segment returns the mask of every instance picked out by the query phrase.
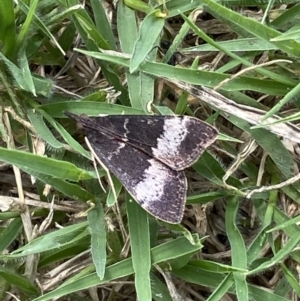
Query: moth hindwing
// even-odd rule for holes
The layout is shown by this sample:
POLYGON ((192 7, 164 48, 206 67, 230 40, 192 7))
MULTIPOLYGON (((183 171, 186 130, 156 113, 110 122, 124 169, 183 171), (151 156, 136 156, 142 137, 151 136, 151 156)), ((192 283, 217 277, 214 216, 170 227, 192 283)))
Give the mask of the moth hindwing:
POLYGON ((208 146, 214 142, 217 136, 217 130, 210 125, 196 118, 185 116, 163 116, 115 115, 91 118, 85 115, 79 116, 65 111, 65 114, 81 124, 89 141, 95 152, 102 162, 116 175, 127 190, 145 210, 157 218, 170 223, 178 223, 182 221, 187 189, 187 181, 182 170, 193 164, 208 146))

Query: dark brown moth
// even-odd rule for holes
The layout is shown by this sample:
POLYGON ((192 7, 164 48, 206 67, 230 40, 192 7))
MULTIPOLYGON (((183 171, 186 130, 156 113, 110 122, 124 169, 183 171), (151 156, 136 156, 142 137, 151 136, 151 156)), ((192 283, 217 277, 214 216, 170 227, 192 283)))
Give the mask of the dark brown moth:
POLYGON ((205 149, 216 140, 218 132, 214 127, 196 118, 187 116, 167 116, 115 115, 99 117, 89 117, 85 115, 79 116, 69 112, 64 113, 81 124, 94 151, 107 168, 111 170, 127 190, 146 211, 157 218, 170 223, 180 223, 183 217, 187 188, 187 182, 183 170, 195 163, 205 149))

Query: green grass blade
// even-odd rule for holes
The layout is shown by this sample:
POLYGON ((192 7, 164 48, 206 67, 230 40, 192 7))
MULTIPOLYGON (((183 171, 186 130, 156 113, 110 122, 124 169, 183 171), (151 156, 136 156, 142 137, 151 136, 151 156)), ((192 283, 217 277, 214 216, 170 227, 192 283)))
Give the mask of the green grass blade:
POLYGON ((109 22, 103 6, 103 2, 100 2, 96 0, 92 0, 91 3, 95 18, 95 22, 97 30, 105 39, 109 45, 109 49, 115 50, 116 47, 115 42, 114 34, 109 22))
POLYGON ((57 160, 50 158, 39 156, 29 153, 23 151, 13 150, 9 150, 4 148, 0 148, 0 159, 8 163, 16 165, 23 169, 27 168, 34 171, 58 178, 77 182, 84 179, 91 179, 92 177, 89 173, 81 169, 77 168, 74 164, 64 161, 57 160))
MULTIPOLYGON (((0 233, 1 240, 0 241, 0 253, 2 253, 18 236, 23 227, 22 221, 21 218, 14 218, 7 227, 4 228, 0 233)), ((0 256, 1 258, 1 254, 0 256)))
POLYGON ((20 248, 14 252, 8 257, 13 258, 20 257, 35 254, 42 252, 48 251, 52 249, 63 247, 65 245, 76 242, 80 237, 81 234, 88 235, 88 233, 86 230, 88 223, 83 221, 82 223, 68 226, 64 228, 58 230, 41 236, 30 242, 31 243, 20 248))
POLYGON ((86 114, 90 116, 97 116, 100 114, 107 114, 116 115, 127 114, 138 115, 143 114, 143 111, 136 109, 116 104, 114 105, 106 103, 102 103, 91 101, 80 101, 82 102, 74 101, 67 102, 63 102, 50 104, 41 105, 37 108, 44 110, 53 117, 64 118, 68 117, 62 112, 67 111, 79 115, 86 114))
POLYGON ((63 144, 57 140, 49 129, 46 125, 41 115, 34 112, 34 110, 28 110, 27 113, 28 118, 40 137, 55 149, 63 149, 65 148, 64 144, 63 144))
MULTIPOLYGON (((232 265, 242 269, 247 269, 247 259, 246 248, 244 243, 243 238, 236 224, 237 213, 239 204, 237 197, 231 197, 227 202, 225 219, 226 221, 226 230, 230 244, 231 248, 232 260, 232 265)), ((245 273, 237 272, 233 272, 233 275, 235 283, 236 293, 238 300, 243 301, 249 300, 248 291, 248 285, 247 285, 245 273)))
POLYGON ((9 57, 13 54, 15 50, 16 36, 16 32, 15 17, 14 12, 13 1, 9 0, 3 0, 1 1, 0 2, 0 18, 1 22, 0 33, 0 40, 2 41, 2 45, 3 49, 2 50, 3 54, 7 57, 9 57))
POLYGON ((139 31, 139 36, 135 43, 133 51, 129 69, 131 74, 139 68, 140 64, 144 62, 148 55, 150 51, 152 51, 154 46, 156 46, 157 40, 160 33, 164 25, 164 19, 156 16, 157 11, 153 11, 148 15, 146 17, 141 24, 139 31))
POLYGON ((128 198, 127 203, 127 209, 129 230, 130 236, 132 259, 132 263, 135 274, 135 287, 137 294, 138 300, 152 301, 150 274, 151 265, 150 250, 150 239, 148 217, 146 212, 134 201, 128 198))
POLYGON ((228 274, 224 279, 214 291, 207 300, 208 301, 217 301, 221 300, 224 295, 225 295, 232 286, 234 283, 233 275, 232 274, 228 274))
POLYGON ((277 112, 285 105, 289 102, 295 97, 297 97, 298 94, 299 96, 300 88, 300 84, 299 84, 296 86, 283 97, 274 107, 269 110, 261 120, 261 121, 265 120, 273 115, 277 112))
POLYGON ((88 219, 91 235, 91 247, 93 262, 95 266, 97 274, 101 281, 104 277, 106 265, 106 232, 104 214, 102 204, 98 201, 93 209, 88 211, 88 219))
POLYGON ((40 293, 40 292, 39 288, 32 283, 28 278, 15 272, 11 270, 0 267, 0 276, 4 278, 7 282, 16 287, 20 289, 24 294, 33 298, 40 293))

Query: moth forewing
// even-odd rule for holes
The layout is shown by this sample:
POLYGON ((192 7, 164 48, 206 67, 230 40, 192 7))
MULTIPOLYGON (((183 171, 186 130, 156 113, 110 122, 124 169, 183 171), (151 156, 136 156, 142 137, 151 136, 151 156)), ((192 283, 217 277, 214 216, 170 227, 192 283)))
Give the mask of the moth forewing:
MULTIPOLYGON (((175 170, 182 170, 192 165, 200 156, 206 148, 216 140, 218 132, 214 127, 196 118, 187 116, 161 116, 115 115, 110 116, 89 118, 84 116, 84 120, 80 120, 85 129, 90 128, 96 128, 104 134, 109 135, 134 147, 146 153, 150 156, 155 158, 175 170)), ((75 116, 68 115, 73 118, 75 116)))

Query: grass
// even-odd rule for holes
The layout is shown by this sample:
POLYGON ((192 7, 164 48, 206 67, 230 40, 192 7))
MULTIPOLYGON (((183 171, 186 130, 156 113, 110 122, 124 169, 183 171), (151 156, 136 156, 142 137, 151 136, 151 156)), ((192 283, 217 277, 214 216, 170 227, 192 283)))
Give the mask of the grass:
POLYGON ((226 300, 286 301, 299 299, 299 211, 300 189, 297 178, 299 157, 294 144, 300 142, 299 129, 296 122, 299 118, 299 19, 300 3, 296 1, 233 1, 227 2, 172 0, 154 7, 138 1, 120 1, 115 8, 102 1, 89 0, 85 6, 74 0, 19 1, 17 6, 10 0, 1 0, 0 5, 0 71, 1 115, 0 131, 2 138, 0 153, 1 167, 0 226, 0 300, 11 300, 13 296, 21 300, 141 300, 226 300), (116 177, 111 177, 118 203, 107 181, 106 172, 99 167, 98 172, 106 193, 100 186, 82 135, 63 111, 92 116, 103 114, 185 114, 198 117, 214 125, 220 132, 218 140, 186 173, 190 185, 184 219, 179 226, 164 223, 147 214, 126 192, 116 177), (170 42, 162 58, 157 47, 164 39, 170 42), (166 64, 176 57, 177 66, 166 64))

